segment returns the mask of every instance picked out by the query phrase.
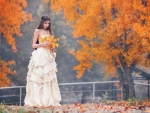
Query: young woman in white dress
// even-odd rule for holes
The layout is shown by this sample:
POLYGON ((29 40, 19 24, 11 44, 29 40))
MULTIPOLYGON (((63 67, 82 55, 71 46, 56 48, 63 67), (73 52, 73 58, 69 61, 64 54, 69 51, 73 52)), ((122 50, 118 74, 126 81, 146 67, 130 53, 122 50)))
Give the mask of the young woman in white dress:
POLYGON ((36 30, 35 28, 34 36, 32 42, 32 46, 35 50, 32 53, 32 57, 31 55, 28 67, 28 71, 26 81, 27 79, 26 90, 26 94, 24 102, 25 102, 25 106, 60 106, 59 102, 61 101, 61 97, 57 80, 56 72, 57 72, 56 64, 55 60, 56 54, 53 50, 54 50, 54 48, 50 48, 50 42, 46 41, 44 42, 40 40, 43 40, 45 38, 51 38, 52 34, 50 19, 50 17, 46 14, 44 14, 41 18, 41 20, 37 28, 36 30))

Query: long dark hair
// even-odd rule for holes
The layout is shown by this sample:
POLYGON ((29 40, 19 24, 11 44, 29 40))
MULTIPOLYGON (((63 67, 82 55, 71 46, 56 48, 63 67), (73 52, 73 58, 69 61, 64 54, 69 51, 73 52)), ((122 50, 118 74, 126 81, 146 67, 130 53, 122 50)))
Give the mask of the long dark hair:
MULTIPOLYGON (((41 16, 41 19, 39 24, 37 28, 38 29, 42 29, 43 27, 43 23, 48 20, 49 22, 50 20, 50 19, 49 15, 45 14, 41 16)), ((51 21, 47 29, 45 30, 49 30, 50 35, 54 35, 52 33, 51 25, 51 21)), ((39 40, 37 38, 36 44, 39 44, 39 40)), ((32 41, 31 43, 33 43, 33 38, 32 41)), ((37 49, 36 47, 35 49, 37 49)))

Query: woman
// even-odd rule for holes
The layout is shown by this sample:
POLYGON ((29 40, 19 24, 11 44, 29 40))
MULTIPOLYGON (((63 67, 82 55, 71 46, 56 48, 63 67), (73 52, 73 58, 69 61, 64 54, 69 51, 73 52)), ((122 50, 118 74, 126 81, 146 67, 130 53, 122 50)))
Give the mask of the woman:
POLYGON ((25 106, 60 106, 59 102, 61 101, 61 97, 57 81, 56 73, 57 71, 56 64, 55 60, 56 54, 53 50, 55 48, 50 48, 50 43, 49 41, 45 41, 43 42, 44 39, 48 37, 49 39, 53 35, 52 33, 50 19, 48 15, 44 14, 41 18, 41 20, 38 27, 35 30, 33 39, 32 43, 32 47, 35 49, 37 49, 32 52, 32 56, 30 57, 30 61, 28 66, 27 81, 26 90, 26 94, 24 102, 25 102, 25 106))

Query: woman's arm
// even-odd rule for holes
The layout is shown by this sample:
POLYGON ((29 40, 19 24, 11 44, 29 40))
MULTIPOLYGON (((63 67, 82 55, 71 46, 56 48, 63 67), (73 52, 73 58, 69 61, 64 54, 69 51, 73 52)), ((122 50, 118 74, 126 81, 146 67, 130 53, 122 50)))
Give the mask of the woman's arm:
POLYGON ((39 43, 41 44, 36 44, 36 42, 38 39, 39 34, 40 30, 38 29, 36 29, 34 33, 33 43, 32 44, 32 48, 44 47, 49 45, 49 42, 39 43))

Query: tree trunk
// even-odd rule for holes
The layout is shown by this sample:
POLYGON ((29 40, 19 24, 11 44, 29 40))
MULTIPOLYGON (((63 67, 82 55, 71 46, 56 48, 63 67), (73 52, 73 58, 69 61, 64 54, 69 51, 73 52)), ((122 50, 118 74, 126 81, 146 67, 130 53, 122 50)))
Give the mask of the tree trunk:
POLYGON ((117 74, 119 78, 119 82, 123 92, 123 99, 126 100, 130 98, 131 98, 135 97, 135 93, 134 84, 132 76, 132 68, 127 66, 125 62, 123 62, 123 59, 120 55, 119 59, 121 64, 121 67, 117 67, 117 63, 115 61, 114 64, 116 68, 116 74, 117 74))
POLYGON ((122 87, 123 95, 123 99, 126 100, 129 98, 135 97, 135 92, 133 80, 132 76, 131 69, 130 67, 125 66, 122 68, 117 68, 117 73, 119 77, 120 86, 122 87))
MULTIPOLYGON (((114 62, 117 72, 117 74, 119 77, 120 84, 122 88, 123 94, 123 99, 126 100, 129 98, 135 97, 134 82, 133 84, 132 71, 131 66, 127 66, 127 64, 125 60, 123 55, 121 54, 118 56, 120 61, 121 67, 119 68, 118 69, 116 61, 115 64, 114 62)), ((127 29, 124 29, 123 38, 123 49, 126 54, 128 50, 126 43, 125 42, 127 37, 126 30, 127 29)))
MULTIPOLYGON (((82 105, 83 103, 87 103, 89 101, 90 93, 91 92, 85 92, 83 91, 82 93, 82 97, 81 101, 82 105)), ((82 90, 90 90, 87 86, 82 86, 82 90)))

